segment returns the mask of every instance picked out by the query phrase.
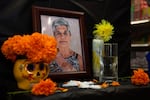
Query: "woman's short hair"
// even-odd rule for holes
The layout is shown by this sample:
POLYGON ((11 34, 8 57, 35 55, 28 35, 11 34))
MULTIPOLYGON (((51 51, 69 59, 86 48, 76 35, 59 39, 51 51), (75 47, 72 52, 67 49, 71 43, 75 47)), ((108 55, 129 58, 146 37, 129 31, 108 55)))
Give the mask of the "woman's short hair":
POLYGON ((63 18, 59 18, 55 20, 54 20, 52 24, 52 29, 54 33, 55 31, 57 26, 61 25, 65 25, 68 29, 68 31, 71 35, 70 26, 68 22, 68 21, 63 18))

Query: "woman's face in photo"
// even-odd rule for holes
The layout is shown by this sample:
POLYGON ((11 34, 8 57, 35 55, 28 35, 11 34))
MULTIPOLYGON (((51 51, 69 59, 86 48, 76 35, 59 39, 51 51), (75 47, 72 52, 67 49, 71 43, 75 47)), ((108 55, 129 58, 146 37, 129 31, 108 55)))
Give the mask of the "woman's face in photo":
POLYGON ((70 39, 71 37, 67 27, 64 25, 58 25, 60 26, 56 26, 56 29, 54 34, 56 39, 58 43, 58 47, 63 47, 70 46, 70 39))

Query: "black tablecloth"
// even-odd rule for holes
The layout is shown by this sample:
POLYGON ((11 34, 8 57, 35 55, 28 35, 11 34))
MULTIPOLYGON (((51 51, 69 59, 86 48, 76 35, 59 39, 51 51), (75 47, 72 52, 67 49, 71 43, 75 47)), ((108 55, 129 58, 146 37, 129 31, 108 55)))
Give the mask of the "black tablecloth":
POLYGON ((150 84, 145 86, 136 86, 131 84, 130 81, 126 81, 124 82, 120 82, 121 85, 120 86, 104 88, 102 89, 84 89, 76 87, 68 87, 69 89, 69 91, 61 93, 59 92, 49 96, 37 96, 30 94, 21 94, 13 95, 9 95, 10 98, 8 99, 13 100, 83 100, 87 99, 89 100, 89 99, 93 100, 93 99, 95 100, 103 98, 106 99, 108 98, 109 100, 111 96, 111 98, 126 97, 132 97, 130 96, 136 97, 140 97, 145 98, 150 95, 150 84))

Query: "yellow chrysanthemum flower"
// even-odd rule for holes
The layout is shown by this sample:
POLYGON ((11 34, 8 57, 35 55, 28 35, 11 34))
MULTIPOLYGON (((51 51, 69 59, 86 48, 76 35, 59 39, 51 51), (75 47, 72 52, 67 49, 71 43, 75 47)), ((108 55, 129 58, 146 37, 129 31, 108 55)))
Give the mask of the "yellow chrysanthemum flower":
POLYGON ((96 26, 94 27, 95 29, 93 32, 94 37, 100 39, 104 40, 104 42, 105 42, 109 41, 112 37, 112 36, 114 33, 114 26, 109 23, 109 22, 103 19, 102 20, 100 23, 94 25, 96 26))

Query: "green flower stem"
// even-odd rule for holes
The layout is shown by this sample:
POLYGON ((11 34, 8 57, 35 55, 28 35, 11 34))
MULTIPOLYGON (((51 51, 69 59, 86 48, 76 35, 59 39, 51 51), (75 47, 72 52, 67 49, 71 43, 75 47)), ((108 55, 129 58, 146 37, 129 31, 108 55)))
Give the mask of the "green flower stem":
POLYGON ((32 91, 14 91, 12 92, 8 92, 8 95, 11 95, 24 93, 30 93, 32 91))
POLYGON ((127 79, 131 78, 131 76, 128 76, 124 77, 119 77, 119 79, 127 79))
POLYGON ((120 77, 117 79, 124 81, 131 78, 131 76, 128 76, 124 77, 120 77))

